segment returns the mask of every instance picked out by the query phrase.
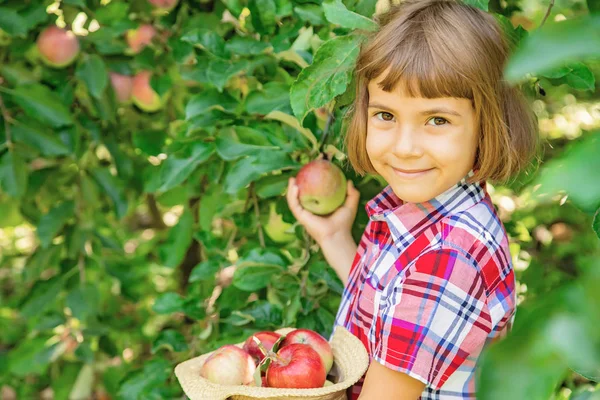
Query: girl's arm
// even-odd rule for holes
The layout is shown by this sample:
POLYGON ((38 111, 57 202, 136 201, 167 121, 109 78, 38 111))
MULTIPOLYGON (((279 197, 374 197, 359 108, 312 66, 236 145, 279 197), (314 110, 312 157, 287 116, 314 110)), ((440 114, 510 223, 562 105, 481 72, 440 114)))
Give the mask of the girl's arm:
POLYGON ((359 400, 381 400, 385 399, 404 400, 415 400, 419 398, 425 387, 424 383, 404 373, 392 370, 373 360, 369 366, 361 392, 359 400))

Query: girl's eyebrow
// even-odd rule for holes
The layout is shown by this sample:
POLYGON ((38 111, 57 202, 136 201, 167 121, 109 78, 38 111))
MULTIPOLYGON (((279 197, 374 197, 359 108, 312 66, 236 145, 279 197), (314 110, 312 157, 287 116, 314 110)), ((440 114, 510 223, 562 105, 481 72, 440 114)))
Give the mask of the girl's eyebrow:
MULTIPOLYGON (((462 117, 462 115, 455 111, 449 108, 441 107, 437 107, 422 111, 418 114, 422 115, 441 114, 439 113, 453 115, 458 117, 462 117)), ((394 112, 394 110, 386 106, 376 103, 370 103, 367 108, 376 108, 388 111, 394 112)))

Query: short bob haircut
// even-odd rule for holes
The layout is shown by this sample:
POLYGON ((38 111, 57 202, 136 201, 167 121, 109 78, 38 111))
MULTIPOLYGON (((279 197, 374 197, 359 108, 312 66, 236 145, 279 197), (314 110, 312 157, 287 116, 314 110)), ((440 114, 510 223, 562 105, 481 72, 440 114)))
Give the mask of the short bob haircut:
POLYGON ((503 71, 511 46, 496 19, 490 14, 456 0, 406 0, 374 18, 380 27, 361 46, 354 73, 356 96, 346 115, 347 132, 345 143, 350 164, 358 174, 376 173, 366 152, 367 112, 369 97, 367 86, 370 81, 389 71, 380 84, 383 90, 390 92, 400 83, 412 97, 438 98, 449 97, 470 99, 478 122, 479 136, 472 181, 486 180, 504 182, 528 167, 538 147, 538 125, 536 116, 521 91, 503 80, 503 71))

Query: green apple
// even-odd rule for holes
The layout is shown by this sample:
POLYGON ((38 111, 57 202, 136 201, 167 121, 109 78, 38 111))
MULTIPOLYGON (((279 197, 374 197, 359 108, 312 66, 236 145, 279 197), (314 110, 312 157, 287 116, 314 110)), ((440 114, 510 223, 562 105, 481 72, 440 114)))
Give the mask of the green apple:
POLYGON ((273 201, 270 205, 270 209, 269 216, 268 220, 264 226, 266 234, 275 242, 280 243, 288 243, 296 239, 293 229, 293 225, 288 223, 284 222, 282 216, 276 212, 276 206, 273 201))
POLYGON ((301 168, 296 177, 296 182, 299 192, 299 200, 303 208, 317 215, 326 215, 331 213, 341 206, 344 202, 346 197, 346 178, 342 170, 336 165, 325 159, 318 159, 312 161, 301 168))

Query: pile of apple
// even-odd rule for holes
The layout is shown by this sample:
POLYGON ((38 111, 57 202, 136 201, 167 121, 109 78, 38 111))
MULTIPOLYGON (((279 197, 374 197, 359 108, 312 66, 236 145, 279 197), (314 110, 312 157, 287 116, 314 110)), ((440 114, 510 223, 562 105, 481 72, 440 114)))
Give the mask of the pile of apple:
POLYGON ((333 364, 333 354, 330 343, 318 333, 308 329, 297 329, 284 336, 276 332, 268 331, 259 332, 247 338, 242 348, 232 345, 225 345, 221 347, 208 357, 201 368, 200 375, 212 382, 224 385, 242 385, 277 388, 318 388, 334 384, 327 380, 327 375, 333 364))

